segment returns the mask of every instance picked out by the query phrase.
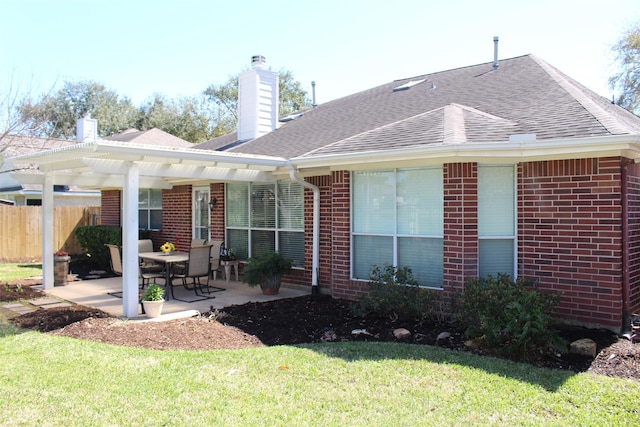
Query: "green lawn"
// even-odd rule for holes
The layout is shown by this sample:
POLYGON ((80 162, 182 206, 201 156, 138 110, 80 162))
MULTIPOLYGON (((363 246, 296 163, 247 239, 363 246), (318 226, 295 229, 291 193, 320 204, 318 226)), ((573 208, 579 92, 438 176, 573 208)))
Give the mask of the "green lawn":
POLYGON ((42 275, 42 263, 0 263, 0 283, 4 283, 18 279, 42 275))
POLYGON ((213 351, 159 351, 119 347, 17 329, 5 323, 0 325, 0 390, 4 402, 0 410, 0 425, 63 425, 86 426, 118 425, 323 426, 470 426, 554 425, 559 426, 637 425, 640 382, 536 368, 523 364, 431 347, 384 343, 336 343, 213 351))

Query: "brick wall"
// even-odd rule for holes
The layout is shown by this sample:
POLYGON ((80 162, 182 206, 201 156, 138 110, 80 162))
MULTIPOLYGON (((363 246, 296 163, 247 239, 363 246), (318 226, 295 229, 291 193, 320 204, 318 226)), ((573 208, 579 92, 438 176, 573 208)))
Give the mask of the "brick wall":
POLYGON ((174 186, 171 190, 164 190, 162 194, 162 217, 163 227, 161 235, 161 240, 173 242, 176 246, 176 249, 182 251, 188 251, 191 243, 192 229, 192 211, 191 207, 192 189, 191 185, 174 186))
POLYGON ((537 280, 541 289, 562 294, 559 310, 562 317, 586 324, 617 328, 621 327, 622 275, 621 180, 620 158, 602 158, 598 159, 565 160, 523 163, 518 167, 518 228, 519 276, 537 280))
POLYGON ((640 165, 634 163, 630 163, 626 165, 627 171, 627 227, 626 234, 627 238, 628 262, 627 268, 630 291, 629 298, 630 303, 629 314, 635 314, 640 313, 640 165))
POLYGON ((117 190, 103 190, 101 200, 101 225, 120 226, 121 212, 121 191, 117 190))
POLYGON ((462 292, 466 277, 476 277, 478 273, 478 229, 477 214, 478 210, 477 201, 477 163, 459 163, 457 164, 445 164, 443 168, 444 214, 444 239, 443 243, 444 251, 443 265, 444 269, 443 273, 444 283, 443 290, 445 297, 450 298, 456 293, 462 292))

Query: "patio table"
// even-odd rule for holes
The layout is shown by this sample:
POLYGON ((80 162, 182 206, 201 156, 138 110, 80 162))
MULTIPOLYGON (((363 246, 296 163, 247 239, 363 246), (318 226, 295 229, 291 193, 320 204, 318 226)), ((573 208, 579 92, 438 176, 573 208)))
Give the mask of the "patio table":
POLYGON ((169 295, 173 296, 173 288, 171 282, 171 265, 175 263, 186 262, 189 257, 189 252, 175 252, 168 254, 161 252, 142 252, 138 254, 140 259, 154 261, 165 265, 165 280, 166 286, 171 292, 167 292, 166 299, 170 299, 169 295))

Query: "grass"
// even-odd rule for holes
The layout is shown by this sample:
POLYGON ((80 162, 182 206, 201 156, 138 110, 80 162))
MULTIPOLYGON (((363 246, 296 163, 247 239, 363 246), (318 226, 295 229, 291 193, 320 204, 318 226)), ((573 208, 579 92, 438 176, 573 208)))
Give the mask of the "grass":
POLYGON ((42 263, 0 263, 0 283, 2 283, 19 279, 42 275, 42 263))
POLYGON ((85 426, 108 425, 261 425, 278 426, 465 425, 499 426, 508 425, 633 425, 637 423, 637 403, 640 399, 640 382, 537 368, 529 365, 426 346, 355 342, 212 351, 160 351, 121 347, 22 330, 0 323, 0 394, 5 397, 0 412, 0 425, 64 425, 85 426))

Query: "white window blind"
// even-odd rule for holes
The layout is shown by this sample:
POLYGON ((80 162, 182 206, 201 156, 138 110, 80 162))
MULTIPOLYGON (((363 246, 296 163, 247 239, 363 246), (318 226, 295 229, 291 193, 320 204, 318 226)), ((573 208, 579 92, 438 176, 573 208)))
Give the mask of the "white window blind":
POLYGON ((402 169, 392 171, 354 172, 352 192, 352 229, 353 235, 352 272, 355 279, 369 279, 371 268, 375 265, 382 267, 387 264, 411 269, 415 277, 422 286, 443 287, 443 223, 444 213, 443 190, 443 172, 441 167, 428 168, 402 169))
POLYGON ((513 165, 499 166, 478 166, 478 224, 479 246, 479 276, 484 277, 491 275, 495 276, 500 273, 507 274, 511 276, 515 276, 515 233, 516 225, 515 220, 516 216, 515 207, 515 174, 513 165))
POLYGON ((395 175, 393 171, 381 171, 377 172, 354 172, 353 177, 353 231, 357 233, 393 233, 395 217, 395 192, 394 183, 395 175))

